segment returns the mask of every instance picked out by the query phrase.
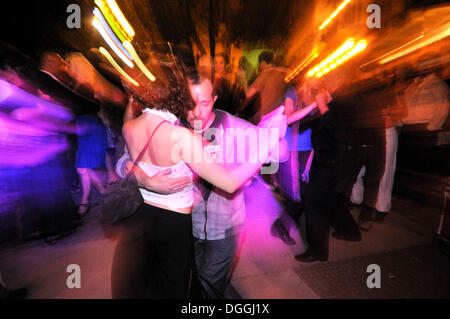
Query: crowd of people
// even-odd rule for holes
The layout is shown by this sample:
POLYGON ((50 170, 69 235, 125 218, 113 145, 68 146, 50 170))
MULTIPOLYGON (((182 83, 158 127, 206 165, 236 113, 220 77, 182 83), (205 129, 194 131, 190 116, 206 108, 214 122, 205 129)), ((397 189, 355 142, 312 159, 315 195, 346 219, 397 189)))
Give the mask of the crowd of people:
MULTIPOLYGON (((268 187, 281 198, 284 207, 268 232, 288 245, 296 244, 289 232, 293 225, 297 230, 304 216, 307 249, 294 257, 300 262, 328 261, 329 255, 329 234, 340 240, 361 241, 363 231, 369 231, 375 222, 383 222, 390 210, 398 143, 397 131, 401 125, 426 123, 428 130, 439 130, 449 116, 448 85, 434 71, 424 68, 416 71, 414 79, 388 78, 381 72, 365 80, 363 76, 346 75, 345 84, 331 90, 327 82, 317 78, 302 78, 287 84, 285 79, 289 71, 272 51, 263 51, 258 56, 258 73, 243 55, 234 73, 227 53, 216 54, 209 70, 184 54, 168 57, 153 54, 147 65, 158 79, 152 82, 145 79, 142 73, 130 70, 130 74, 143 85, 135 87, 126 80, 121 80, 128 104, 124 115, 122 133, 126 145, 119 159, 118 137, 100 106, 99 113, 86 112, 73 116, 43 115, 41 102, 32 102, 21 112, 14 99, 2 99, 2 119, 10 126, 8 135, 18 135, 18 122, 49 124, 42 127, 45 132, 34 132, 47 145, 56 145, 38 162, 17 166, 16 173, 28 185, 32 182, 41 184, 31 189, 43 192, 42 185, 48 182, 45 204, 59 211, 54 213, 43 207, 42 214, 33 215, 40 232, 52 243, 62 230, 75 229, 91 208, 91 184, 100 195, 136 166, 134 173, 145 203, 133 215, 119 223, 120 231, 112 263, 112 298, 226 298, 246 214, 244 189, 260 172, 268 187), (227 134, 237 130, 256 133, 258 143, 247 143, 237 134, 227 134), (351 202, 362 206, 356 220, 350 212, 351 202), (279 162, 279 171, 265 174, 263 168, 279 162), (69 191, 82 193, 76 207, 69 191), (55 183, 55 169, 59 168, 57 181, 70 181, 69 187, 55 183), (78 174, 66 174, 69 161, 78 174), (64 139, 64 134, 76 136, 76 140, 64 139), (139 162, 135 162, 142 149, 146 150, 139 162), (259 133, 276 131, 276 137, 259 133), (98 175, 98 169, 106 172, 106 178, 98 175), (51 167, 53 174, 45 173, 51 167), (37 108, 40 112, 29 112, 37 108)), ((22 70, 11 65, 2 65, 1 84, 17 86, 17 95, 24 94, 27 83, 20 80, 22 70)), ((12 196, 29 198, 29 194, 21 194, 11 179, 2 182, 12 196)), ((14 204, 23 212, 38 207, 35 202, 27 204, 17 199, 14 204)), ((12 163, 6 163, 2 155, 0 175, 5 176, 12 163)), ((55 102, 60 101, 39 91, 40 98, 55 102)), ((94 99, 102 100, 95 88, 91 87, 94 99)), ((7 289, 0 285, 0 294, 7 289)))

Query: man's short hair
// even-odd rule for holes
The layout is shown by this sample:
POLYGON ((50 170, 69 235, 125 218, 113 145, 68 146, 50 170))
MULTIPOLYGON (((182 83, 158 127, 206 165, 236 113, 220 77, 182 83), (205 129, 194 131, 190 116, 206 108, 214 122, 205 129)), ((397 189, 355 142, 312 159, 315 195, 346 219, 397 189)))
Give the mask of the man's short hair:
POLYGON ((187 78, 190 85, 197 85, 201 84, 204 80, 208 80, 212 82, 210 78, 205 71, 197 70, 197 68, 193 67, 192 68, 188 68, 186 72, 187 78))
POLYGON ((194 67, 190 67, 188 68, 186 73, 189 84, 194 85, 198 85, 200 82, 200 76, 196 68, 194 67))
POLYGON ((258 59, 260 64, 263 60, 264 61, 268 64, 272 63, 272 61, 274 56, 273 52, 269 51, 264 51, 260 53, 258 59))

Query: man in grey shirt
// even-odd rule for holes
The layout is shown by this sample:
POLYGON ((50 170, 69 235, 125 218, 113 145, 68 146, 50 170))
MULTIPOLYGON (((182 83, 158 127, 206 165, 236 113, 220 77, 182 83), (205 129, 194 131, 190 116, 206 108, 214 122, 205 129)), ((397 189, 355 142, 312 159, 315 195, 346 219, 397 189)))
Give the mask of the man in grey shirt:
MULTIPOLYGON (((195 259, 198 275, 203 286, 205 292, 209 298, 218 298, 224 293, 230 278, 232 266, 238 249, 239 236, 245 219, 245 206, 243 188, 232 194, 227 193, 214 187, 200 179, 196 184, 198 197, 192 213, 195 259)), ((224 132, 230 129, 246 129, 254 126, 250 123, 235 117, 224 111, 212 108, 217 97, 213 95, 213 88, 209 79, 203 78, 199 79, 191 78, 190 84, 191 90, 196 106, 194 110, 188 113, 188 120, 190 124, 198 133, 202 134, 204 139, 211 143, 205 149, 220 163, 230 168, 246 159, 230 160, 233 155, 241 155, 237 150, 236 134, 228 135, 224 132)))

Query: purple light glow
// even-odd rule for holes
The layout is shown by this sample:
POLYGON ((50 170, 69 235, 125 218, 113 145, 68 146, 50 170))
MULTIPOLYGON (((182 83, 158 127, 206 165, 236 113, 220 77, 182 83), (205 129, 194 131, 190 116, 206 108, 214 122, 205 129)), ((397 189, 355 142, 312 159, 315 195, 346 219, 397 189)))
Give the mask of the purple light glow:
POLYGON ((67 109, 57 104, 46 101, 23 90, 5 81, 0 79, 0 111, 2 107, 14 108, 13 109, 26 107, 27 108, 33 108, 37 107, 41 109, 42 112, 46 114, 46 116, 53 117, 64 121, 68 121, 72 120, 73 116, 67 109))

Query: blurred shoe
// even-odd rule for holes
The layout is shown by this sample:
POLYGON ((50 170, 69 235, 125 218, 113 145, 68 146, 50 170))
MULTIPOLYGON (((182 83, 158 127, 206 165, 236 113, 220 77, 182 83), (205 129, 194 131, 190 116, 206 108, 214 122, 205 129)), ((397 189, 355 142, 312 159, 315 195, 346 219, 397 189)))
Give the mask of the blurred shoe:
POLYGON ((358 235, 360 236, 355 235, 351 236, 347 234, 337 232, 333 232, 335 233, 332 233, 332 236, 337 239, 342 240, 356 242, 361 241, 361 234, 358 235))
POLYGON ((286 244, 289 245, 295 245, 296 243, 294 239, 290 236, 288 231, 285 228, 280 219, 277 219, 273 224, 271 227, 271 235, 280 239, 286 244))
POLYGON ((359 226, 362 231, 368 231, 372 228, 373 224, 374 216, 374 209, 367 207, 363 207, 362 211, 361 212, 358 217, 358 222, 359 226))
POLYGON ((109 181, 103 186, 106 188, 110 188, 118 183, 119 183, 119 179, 116 179, 109 181))
POLYGON ((388 213, 387 212, 383 212, 377 211, 375 217, 375 222, 381 224, 383 223, 385 218, 386 218, 388 213))
POLYGON ((59 238, 58 236, 49 236, 44 239, 45 244, 50 245, 54 245, 58 242, 59 238))
POLYGON ((77 194, 81 192, 81 188, 77 187, 79 188, 75 188, 71 190, 71 194, 77 194))
POLYGON ((90 204, 88 203, 86 204, 79 204, 78 207, 78 214, 82 217, 86 216, 88 213, 90 209, 90 204))
POLYGON ((312 250, 313 249, 308 248, 303 254, 296 255, 295 258, 297 261, 305 263, 309 263, 317 261, 327 261, 328 259, 329 258, 320 257, 316 256, 312 250))
POLYGON ((53 245, 55 244, 62 239, 63 239, 71 235, 76 232, 76 227, 80 224, 78 223, 74 223, 72 227, 63 231, 62 231, 57 234, 48 236, 44 239, 44 242, 48 245, 53 245))
POLYGON ((25 288, 19 288, 21 289, 13 290, 9 290, 6 296, 6 299, 23 299, 26 297, 27 293, 27 289, 25 288))

